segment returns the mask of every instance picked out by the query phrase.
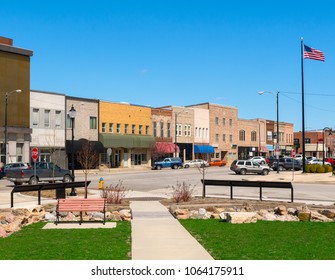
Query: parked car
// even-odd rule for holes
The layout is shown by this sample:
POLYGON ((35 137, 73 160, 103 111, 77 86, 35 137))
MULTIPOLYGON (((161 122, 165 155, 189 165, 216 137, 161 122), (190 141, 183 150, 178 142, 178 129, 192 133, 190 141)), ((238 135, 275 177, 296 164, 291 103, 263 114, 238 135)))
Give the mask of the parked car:
POLYGON ((287 170, 291 170, 294 168, 295 171, 301 170, 302 169, 302 165, 301 162, 291 157, 284 157, 279 159, 279 166, 277 166, 277 161, 274 161, 272 165, 272 169, 276 171, 278 170, 280 171, 287 170))
POLYGON ((254 162, 256 162, 260 164, 264 164, 266 163, 266 159, 264 157, 260 156, 255 156, 249 159, 252 160, 254 162))
POLYGON ((195 159, 184 163, 183 166, 184 168, 195 167, 208 167, 209 165, 210 164, 206 161, 201 159, 195 159))
POLYGON ((335 158, 325 158, 325 162, 329 162, 333 167, 335 164, 335 158))
POLYGON ((270 169, 269 167, 265 165, 261 165, 258 163, 251 160, 234 160, 230 167, 230 170, 234 171, 237 174, 246 175, 244 174, 251 173, 256 173, 262 175, 268 175, 269 171, 270 173, 270 169))
POLYGON ((328 162, 326 161, 325 160, 323 164, 323 160, 319 159, 313 159, 309 161, 308 160, 307 164, 315 164, 324 165, 322 164, 327 165, 332 165, 328 162))
POLYGON ((169 168, 176 169, 183 166, 182 161, 180 158, 174 157, 176 158, 166 158, 161 161, 154 162, 153 170, 154 169, 159 170, 163 168, 169 168))
POLYGON ((312 156, 310 156, 306 157, 307 161, 310 162, 312 160, 317 160, 317 158, 312 156))
POLYGON ((32 168, 25 168, 27 169, 19 168, 11 168, 7 169, 6 174, 7 180, 14 182, 15 185, 22 185, 23 183, 27 183, 32 185, 37 184, 42 181, 54 182, 55 181, 72 182, 72 176, 70 170, 60 168, 60 167, 52 163, 46 162, 36 162, 36 177, 35 174, 35 170, 32 168))
POLYGON ((209 163, 210 166, 224 166, 226 165, 226 161, 222 159, 223 160, 214 160, 210 162, 209 163))

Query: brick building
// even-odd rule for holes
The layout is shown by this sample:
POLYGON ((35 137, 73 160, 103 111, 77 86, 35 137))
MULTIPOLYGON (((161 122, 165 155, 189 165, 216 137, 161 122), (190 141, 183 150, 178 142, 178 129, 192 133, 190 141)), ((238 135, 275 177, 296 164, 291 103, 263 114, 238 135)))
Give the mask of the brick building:
POLYGON ((0 154, 0 164, 11 162, 21 161, 30 162, 30 142, 31 138, 30 119, 30 57, 34 54, 30 50, 19 48, 13 46, 13 40, 8 38, 0 37, 0 141, 1 145, 0 154))

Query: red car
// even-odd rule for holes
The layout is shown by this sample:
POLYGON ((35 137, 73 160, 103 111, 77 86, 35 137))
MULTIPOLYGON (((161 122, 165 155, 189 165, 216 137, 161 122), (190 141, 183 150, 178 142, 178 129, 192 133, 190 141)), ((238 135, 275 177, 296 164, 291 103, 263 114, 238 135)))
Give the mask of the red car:
POLYGON ((330 163, 332 166, 335 165, 335 158, 325 158, 325 161, 330 163))
POLYGON ((226 161, 224 160, 214 160, 208 163, 210 164, 208 165, 213 166, 224 166, 226 165, 226 161))

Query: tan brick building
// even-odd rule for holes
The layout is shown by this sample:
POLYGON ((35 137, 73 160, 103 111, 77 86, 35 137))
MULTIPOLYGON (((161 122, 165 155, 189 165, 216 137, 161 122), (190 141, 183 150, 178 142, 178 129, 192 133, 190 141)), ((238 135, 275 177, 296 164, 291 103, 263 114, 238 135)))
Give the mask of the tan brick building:
POLYGON ((117 103, 102 101, 99 102, 99 113, 100 117, 99 122, 99 139, 103 144, 106 149, 110 148, 112 152, 110 160, 112 166, 116 167, 120 166, 125 168, 139 165, 150 167, 151 165, 151 153, 155 143, 155 139, 152 134, 151 107, 121 103, 117 103))
POLYGON ((191 105, 188 107, 207 109, 209 110, 209 144, 214 147, 214 152, 211 159, 225 159, 229 163, 237 158, 238 146, 238 128, 237 130, 238 122, 238 111, 236 107, 232 107, 209 103, 203 103, 201 104, 191 105))

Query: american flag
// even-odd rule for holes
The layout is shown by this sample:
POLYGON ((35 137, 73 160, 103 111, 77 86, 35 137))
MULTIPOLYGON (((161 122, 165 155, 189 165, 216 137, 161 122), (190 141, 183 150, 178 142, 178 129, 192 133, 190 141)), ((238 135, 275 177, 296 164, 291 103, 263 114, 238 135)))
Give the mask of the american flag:
POLYGON ((316 60, 325 61, 324 53, 323 52, 307 46, 305 44, 304 46, 304 58, 316 60))

